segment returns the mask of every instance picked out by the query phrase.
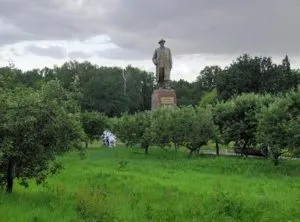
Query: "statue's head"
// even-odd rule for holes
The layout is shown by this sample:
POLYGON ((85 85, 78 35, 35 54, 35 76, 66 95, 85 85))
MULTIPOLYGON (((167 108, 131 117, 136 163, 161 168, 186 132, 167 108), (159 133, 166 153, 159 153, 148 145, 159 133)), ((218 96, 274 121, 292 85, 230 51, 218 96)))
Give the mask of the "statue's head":
POLYGON ((162 39, 157 43, 159 43, 161 47, 163 47, 166 41, 163 39, 162 39))

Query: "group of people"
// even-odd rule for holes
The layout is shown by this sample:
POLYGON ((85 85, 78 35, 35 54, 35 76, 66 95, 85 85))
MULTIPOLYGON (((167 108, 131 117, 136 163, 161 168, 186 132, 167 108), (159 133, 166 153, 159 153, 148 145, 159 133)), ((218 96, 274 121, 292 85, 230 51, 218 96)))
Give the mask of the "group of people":
POLYGON ((116 146, 116 135, 115 135, 109 131, 107 130, 105 130, 101 136, 103 143, 104 146, 107 147, 112 148, 116 146))

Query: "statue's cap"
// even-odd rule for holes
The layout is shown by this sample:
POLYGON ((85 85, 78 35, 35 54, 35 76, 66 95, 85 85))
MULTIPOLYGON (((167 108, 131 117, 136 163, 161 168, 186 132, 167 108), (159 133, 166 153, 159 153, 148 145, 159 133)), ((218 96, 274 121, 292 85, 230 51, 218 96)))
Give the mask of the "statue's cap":
POLYGON ((167 42, 163 39, 160 39, 158 43, 165 42, 167 42))

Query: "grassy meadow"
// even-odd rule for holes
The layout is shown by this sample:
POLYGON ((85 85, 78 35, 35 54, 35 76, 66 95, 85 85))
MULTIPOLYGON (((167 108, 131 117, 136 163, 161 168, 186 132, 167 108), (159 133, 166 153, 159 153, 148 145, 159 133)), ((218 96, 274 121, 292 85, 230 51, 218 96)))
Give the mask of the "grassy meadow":
POLYGON ((278 166, 274 166, 269 160, 256 158, 226 157, 218 157, 206 155, 202 155, 188 159, 186 150, 181 149, 177 153, 172 149, 151 149, 147 157, 141 149, 118 148, 114 149, 106 149, 93 145, 88 149, 86 158, 82 160, 77 152, 71 153, 59 159, 64 163, 65 169, 58 174, 48 178, 47 184, 38 186, 32 182, 28 188, 21 187, 16 181, 12 195, 0 194, 0 221, 7 222, 18 221, 22 222, 71 221, 125 221, 131 222, 154 221, 261 221, 300 221, 300 161, 282 160, 278 166))

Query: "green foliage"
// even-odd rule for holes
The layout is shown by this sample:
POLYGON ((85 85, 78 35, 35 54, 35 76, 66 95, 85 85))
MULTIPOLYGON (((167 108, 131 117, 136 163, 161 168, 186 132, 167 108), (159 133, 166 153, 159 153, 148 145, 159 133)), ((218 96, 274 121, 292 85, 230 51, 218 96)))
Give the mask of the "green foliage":
POLYGON ((140 112, 133 115, 124 114, 118 121, 118 125, 116 133, 117 133, 119 138, 128 146, 133 146, 138 144, 144 149, 146 154, 148 153, 148 149, 152 142, 151 128, 152 118, 151 113, 150 111, 146 111, 144 112, 140 112))
POLYGON ((299 121, 300 117, 300 86, 294 91, 288 93, 283 97, 277 98, 275 102, 268 107, 263 108, 260 116, 258 130, 258 138, 260 142, 269 147, 272 152, 273 159, 275 164, 277 163, 279 157, 287 150, 293 153, 299 153, 300 141, 300 125, 299 121))
POLYGON ((87 111, 95 111, 103 113, 110 116, 119 116, 123 112, 133 113, 138 111, 151 109, 151 96, 154 86, 154 75, 131 66, 127 66, 124 71, 124 76, 122 75, 123 69, 116 67, 99 67, 88 62, 69 61, 60 66, 56 66, 52 69, 47 67, 40 69, 35 69, 23 72, 17 69, 13 66, 0 68, 0 90, 5 80, 5 87, 15 87, 19 85, 40 89, 45 82, 52 80, 58 79, 64 88, 70 91, 76 92, 76 96, 80 106, 87 111))
POLYGON ((7 185, 7 192, 12 192, 12 184, 15 177, 24 180, 31 178, 35 178, 38 184, 42 182, 50 172, 49 164, 56 156, 64 153, 75 147, 77 147, 83 136, 83 132, 80 120, 79 108, 76 103, 71 97, 60 85, 57 81, 51 81, 43 86, 41 90, 36 90, 21 87, 6 91, 0 95, 0 111, 1 115, 0 124, 0 134, 3 138, 3 142, 0 145, 0 150, 1 156, 0 171, 1 183, 7 185))
POLYGON ((152 117, 151 130, 153 138, 153 144, 162 148, 167 146, 171 146, 172 135, 172 131, 170 131, 171 126, 169 126, 171 123, 170 114, 172 111, 173 107, 169 109, 167 108, 157 108, 156 110, 152 111, 152 117))
POLYGON ((190 149, 190 154, 195 151, 199 152, 201 146, 206 145, 209 140, 213 138, 215 133, 215 129, 213 121, 213 117, 212 113, 210 109, 199 108, 192 112, 191 111, 191 115, 188 120, 189 130, 186 135, 186 139, 185 142, 188 149, 190 149))
POLYGON ((218 90, 214 89, 213 90, 204 94, 200 101, 198 105, 199 107, 203 107, 204 108, 209 105, 215 105, 216 102, 217 104, 217 91, 218 90))
MULTIPOLYGON (((188 140, 191 140, 192 134, 192 128, 193 124, 198 123, 201 125, 198 121, 195 108, 191 106, 184 106, 180 108, 178 107, 174 107, 167 109, 163 108, 157 109, 153 111, 151 130, 153 133, 153 144, 162 147, 168 146, 172 143, 174 144, 176 149, 180 146, 189 143, 188 140)), ((199 133, 198 131, 194 133, 199 133)))
POLYGON ((94 75, 90 76, 82 86, 83 95, 82 104, 83 108, 89 110, 96 110, 110 116, 119 116, 123 112, 127 112, 134 113, 135 111, 149 109, 150 107, 150 98, 153 88, 153 76, 136 68, 128 66, 123 73, 122 69, 115 67, 109 68, 105 67, 97 68, 94 75))
POLYGON ((16 76, 16 81, 21 84, 27 87, 40 88, 42 87, 40 86, 44 83, 44 79, 40 70, 38 69, 32 69, 34 70, 27 71, 23 73, 18 73, 16 76))
POLYGON ((109 127, 108 121, 108 117, 100 113, 96 112, 88 112, 86 111, 81 114, 81 119, 83 126, 84 131, 87 136, 89 140, 89 142, 93 142, 96 139, 100 137, 105 129, 109 127))
POLYGON ((115 67, 109 68, 105 67, 97 68, 94 74, 90 77, 87 80, 81 87, 83 94, 82 103, 82 107, 87 110, 96 110, 105 114, 111 117, 114 116, 120 116, 124 112, 134 113, 134 112, 142 110, 150 109, 151 103, 151 94, 153 90, 153 75, 129 66, 123 71, 122 69, 115 67))
POLYGON ((135 115, 135 121, 137 125, 136 137, 137 137, 139 141, 138 141, 141 146, 141 147, 145 149, 145 153, 147 154, 149 146, 151 145, 152 141, 151 127, 152 119, 151 113, 150 111, 146 111, 144 112, 140 112, 136 114, 135 115))
POLYGON ((265 92, 274 94, 287 91, 297 86, 297 77, 294 72, 292 72, 289 66, 289 60, 287 56, 284 60, 281 65, 277 65, 273 63, 270 57, 252 57, 246 54, 241 56, 228 67, 217 75, 216 82, 216 86, 218 93, 218 98, 226 100, 231 98, 234 96, 239 95, 243 93, 265 93, 265 92))
MULTIPOLYGON (((94 111, 102 113, 110 117, 119 116, 125 112, 130 114, 151 109, 151 95, 153 91, 155 82, 154 73, 144 71, 129 65, 125 69, 118 67, 100 67, 87 61, 83 62, 73 61, 69 61, 60 66, 54 66, 54 68, 33 69, 26 71, 19 70, 12 63, 10 66, 0 68, 0 91, 5 81, 5 88, 13 88, 20 85, 39 89, 48 81, 58 79, 64 88, 75 93, 74 97, 84 111, 94 111)), ((206 104, 210 99, 214 101, 215 90, 217 90, 218 98, 226 100, 236 95, 249 92, 259 93, 263 93, 267 92, 275 94, 287 91, 300 84, 300 72, 291 68, 288 56, 283 59, 282 63, 278 65, 273 63, 270 57, 251 57, 247 54, 239 57, 228 67, 223 70, 218 65, 210 66, 206 66, 200 73, 196 80, 191 82, 181 79, 178 81, 171 81, 171 86, 176 92, 178 106, 186 106, 190 105, 195 106, 199 105, 200 98, 206 104)))
POLYGON ((257 144, 256 138, 256 134, 258 123, 258 115, 262 107, 266 106, 273 101, 273 97, 269 95, 259 95, 251 93, 241 95, 229 101, 225 102, 219 102, 214 108, 214 119, 220 130, 223 142, 228 143, 233 141, 244 149, 252 146, 255 148, 257 144))
POLYGON ((216 82, 217 76, 221 73, 222 69, 218 66, 206 66, 200 73, 200 74, 197 78, 197 82, 201 85, 202 89, 206 91, 211 91, 216 88, 216 82))
POLYGON ((138 139, 136 136, 136 131, 137 127, 134 116, 132 115, 127 114, 123 114, 117 121, 116 133, 119 139, 124 142, 127 147, 131 147, 136 144, 138 143, 138 139))
MULTIPOLYGON (((164 123, 167 127, 165 131, 170 133, 170 140, 175 146, 175 148, 179 148, 178 147, 183 145, 186 140, 188 134, 190 125, 188 120, 190 119, 191 115, 194 111, 194 110, 195 109, 190 106, 183 106, 185 107, 178 108, 174 108, 166 110, 164 110, 168 113, 168 117, 164 119, 164 123)), ((159 122, 156 123, 159 124, 159 122)), ((159 137, 159 132, 158 135, 159 137)))
POLYGON ((175 90, 177 99, 177 105, 180 106, 196 105, 203 93, 203 89, 201 87, 197 82, 193 82, 191 83, 185 80, 181 79, 178 81, 171 81, 171 85, 170 83, 171 88, 175 90))
POLYGON ((91 77, 82 88, 83 94, 82 102, 82 106, 85 110, 92 111, 97 111, 105 114, 109 116, 116 116, 123 112, 127 111, 129 107, 128 106, 126 95, 125 96, 122 89, 123 87, 123 82, 121 74, 121 69, 115 68, 100 68, 97 73, 97 74, 91 77))
POLYGON ((16 73, 14 69, 11 68, 13 67, 1 67, 0 70, 0 94, 4 89, 8 89, 13 88, 15 87, 15 83, 16 73))
POLYGON ((123 77, 122 80, 122 86, 121 88, 126 96, 129 107, 128 112, 132 114, 138 111, 150 110, 151 108, 151 95, 153 92, 155 82, 154 81, 154 77, 153 73, 148 73, 137 68, 135 68, 129 65, 124 71, 124 75, 125 79, 123 77))
POLYGON ((147 152, 150 145, 155 145, 161 147, 171 146, 171 144, 174 144, 176 150, 179 146, 184 145, 193 152, 200 149, 201 146, 204 145, 213 137, 215 129, 213 123, 211 109, 196 109, 191 106, 186 107, 159 108, 152 111, 142 112, 137 113, 133 115, 124 114, 119 120, 118 130, 117 132, 119 137, 126 145, 131 146, 138 144, 147 152))

